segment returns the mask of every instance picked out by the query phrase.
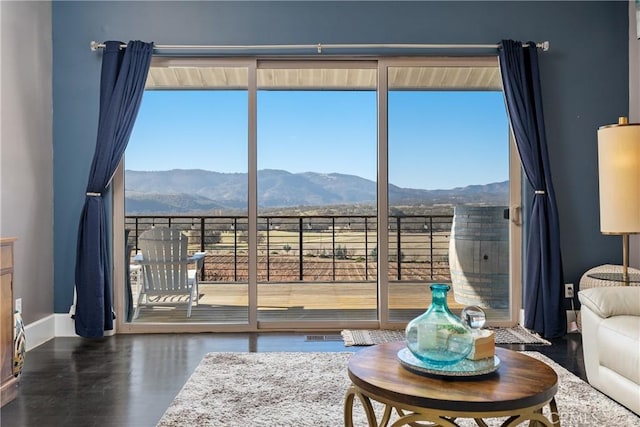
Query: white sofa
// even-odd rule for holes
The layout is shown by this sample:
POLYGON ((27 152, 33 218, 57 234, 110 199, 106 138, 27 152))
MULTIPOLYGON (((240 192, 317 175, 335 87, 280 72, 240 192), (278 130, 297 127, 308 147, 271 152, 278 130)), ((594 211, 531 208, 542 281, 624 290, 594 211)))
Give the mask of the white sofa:
POLYGON ((591 288, 580 291, 578 295, 581 303, 581 317, 584 360, 588 381, 594 387, 633 411, 640 416, 640 286, 619 286, 617 287, 591 288))

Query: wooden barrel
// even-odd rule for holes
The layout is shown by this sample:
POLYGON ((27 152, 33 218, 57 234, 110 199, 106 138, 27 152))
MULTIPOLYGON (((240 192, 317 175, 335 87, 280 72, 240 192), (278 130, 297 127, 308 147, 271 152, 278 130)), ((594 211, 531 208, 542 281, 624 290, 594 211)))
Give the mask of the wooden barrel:
POLYGON ((508 308, 509 304, 509 220, 504 218, 506 206, 455 206, 449 247, 449 263, 454 299, 461 304, 478 306, 482 308, 508 308))

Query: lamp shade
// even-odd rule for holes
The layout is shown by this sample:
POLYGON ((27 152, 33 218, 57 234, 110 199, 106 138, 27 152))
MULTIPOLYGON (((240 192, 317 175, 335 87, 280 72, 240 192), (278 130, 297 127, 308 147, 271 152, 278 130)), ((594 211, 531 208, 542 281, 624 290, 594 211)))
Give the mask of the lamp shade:
POLYGON ((621 234, 640 233, 640 124, 628 124, 625 118, 620 118, 619 124, 600 127, 598 131, 598 159, 600 210, 600 222, 601 232, 607 234, 621 234))

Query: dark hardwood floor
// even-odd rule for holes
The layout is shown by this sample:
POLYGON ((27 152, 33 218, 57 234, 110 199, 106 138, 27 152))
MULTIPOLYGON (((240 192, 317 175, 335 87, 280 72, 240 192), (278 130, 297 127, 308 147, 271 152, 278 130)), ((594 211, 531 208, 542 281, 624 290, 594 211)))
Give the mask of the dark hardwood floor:
MULTIPOLYGON (((357 351, 366 347, 345 347, 340 339, 336 341, 339 331, 318 333, 250 333, 121 335, 95 340, 76 338, 55 338, 27 353, 18 397, 0 410, 0 423, 1 427, 98 426, 154 426, 207 352, 339 351, 357 351)), ((528 350, 541 352, 585 380, 581 334, 570 334, 552 342, 552 346, 508 345, 502 346, 516 350, 528 350)))

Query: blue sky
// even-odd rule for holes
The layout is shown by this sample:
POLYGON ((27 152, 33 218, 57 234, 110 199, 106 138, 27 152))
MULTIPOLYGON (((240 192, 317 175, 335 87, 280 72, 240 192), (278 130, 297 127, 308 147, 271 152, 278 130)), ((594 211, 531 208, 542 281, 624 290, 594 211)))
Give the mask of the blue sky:
MULTIPOLYGON (((508 180, 508 127, 502 92, 441 92, 391 91, 389 95, 389 182, 402 187, 432 189, 448 188, 508 180)), ((376 91, 258 91, 258 169, 280 169, 297 172, 343 173, 376 180, 377 134, 376 91)), ((133 170, 203 169, 221 172, 247 172, 247 91, 146 91, 126 153, 126 168, 133 170)))

